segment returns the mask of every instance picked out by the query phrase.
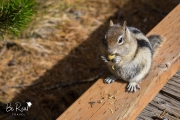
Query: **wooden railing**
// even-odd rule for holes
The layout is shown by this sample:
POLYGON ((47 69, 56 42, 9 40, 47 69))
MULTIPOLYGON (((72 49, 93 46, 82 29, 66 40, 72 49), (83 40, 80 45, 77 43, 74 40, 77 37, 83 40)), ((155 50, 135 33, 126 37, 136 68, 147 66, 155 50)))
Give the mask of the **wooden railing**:
POLYGON ((56 119, 59 120, 116 120, 134 120, 146 106, 156 95, 162 88, 166 83, 176 72, 180 66, 180 4, 171 12, 153 29, 147 35, 155 34, 159 34, 164 38, 163 42, 157 50, 153 58, 153 64, 150 72, 148 76, 140 83, 141 89, 135 93, 131 93, 125 92, 126 83, 115 82, 107 85, 103 83, 103 78, 100 79, 92 86, 78 99, 60 116, 56 119))

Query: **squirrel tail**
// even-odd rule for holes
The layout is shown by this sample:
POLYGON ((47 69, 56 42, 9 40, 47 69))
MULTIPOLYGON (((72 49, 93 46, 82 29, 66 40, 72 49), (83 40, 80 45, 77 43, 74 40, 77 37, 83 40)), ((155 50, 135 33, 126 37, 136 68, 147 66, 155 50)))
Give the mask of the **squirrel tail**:
POLYGON ((152 47, 152 49, 153 55, 154 53, 158 47, 163 41, 161 36, 157 35, 152 35, 148 36, 148 38, 152 47))

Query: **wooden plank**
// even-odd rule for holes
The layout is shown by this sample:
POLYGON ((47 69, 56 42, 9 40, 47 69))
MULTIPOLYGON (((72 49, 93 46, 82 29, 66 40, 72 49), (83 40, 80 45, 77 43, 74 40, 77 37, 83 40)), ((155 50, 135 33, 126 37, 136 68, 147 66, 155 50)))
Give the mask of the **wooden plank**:
POLYGON ((166 118, 170 120, 179 120, 180 118, 180 84, 178 83, 180 79, 180 78, 177 77, 180 75, 180 68, 179 71, 170 79, 159 93, 153 99, 138 116, 136 119, 137 120, 143 120, 141 119, 150 120, 154 120, 153 118, 160 116, 164 119, 166 118), (171 88, 177 88, 176 89, 175 93, 174 90, 175 89, 171 90, 171 88))
POLYGON ((92 86, 63 113, 57 120, 123 120, 131 120, 135 119, 138 115, 145 107, 155 96, 162 88, 166 83, 176 72, 180 66, 180 37, 180 4, 171 12, 153 29, 147 35, 154 34, 159 34, 164 37, 164 41, 155 54, 153 60, 153 64, 150 72, 148 76, 140 83, 141 89, 134 93, 129 93, 125 92, 126 83, 115 82, 109 85, 103 83, 104 78, 100 79, 92 86))

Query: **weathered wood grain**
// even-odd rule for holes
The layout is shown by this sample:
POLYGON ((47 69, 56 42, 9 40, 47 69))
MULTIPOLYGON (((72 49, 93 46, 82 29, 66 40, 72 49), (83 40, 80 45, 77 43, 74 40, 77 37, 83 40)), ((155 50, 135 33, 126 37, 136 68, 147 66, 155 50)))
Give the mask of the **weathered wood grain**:
POLYGON ((125 92, 126 83, 115 82, 115 83, 108 85, 103 83, 103 78, 100 79, 92 86, 74 103, 56 120, 132 120, 136 118, 139 114, 145 107, 155 96, 163 87, 166 83, 176 72, 180 66, 180 26, 180 5, 179 5, 171 12, 153 29, 147 35, 154 34, 160 34, 165 39, 161 46, 158 49, 153 59, 153 64, 150 72, 148 76, 140 83, 141 89, 135 93, 129 93, 125 92))
POLYGON ((178 77, 180 74, 180 68, 179 71, 170 79, 159 93, 153 99, 138 116, 136 119, 137 120, 154 120, 153 117, 158 116, 159 116, 163 113, 164 109, 166 114, 163 117, 163 119, 168 118, 166 119, 173 120, 179 120, 180 118, 180 95, 179 97, 180 89, 180 84, 178 83, 180 80, 180 78, 178 77), (176 92, 170 89, 172 88, 176 89, 176 92), (177 93, 179 94, 174 94, 177 93))

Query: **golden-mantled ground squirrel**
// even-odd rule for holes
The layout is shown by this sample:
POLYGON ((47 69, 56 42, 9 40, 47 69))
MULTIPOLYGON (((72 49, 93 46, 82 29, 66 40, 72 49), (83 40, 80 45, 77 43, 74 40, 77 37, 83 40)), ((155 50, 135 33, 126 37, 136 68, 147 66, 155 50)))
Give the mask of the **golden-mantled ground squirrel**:
POLYGON ((114 24, 111 20, 110 23, 110 27, 105 36, 105 38, 102 42, 101 49, 102 54, 101 58, 106 62, 108 67, 112 73, 114 75, 106 77, 104 80, 105 83, 109 84, 113 82, 118 79, 123 80, 129 82, 127 86, 127 91, 130 92, 136 92, 136 88, 140 89, 140 87, 137 83, 142 80, 149 72, 151 67, 153 53, 162 41, 161 37, 158 35, 154 35, 150 36, 147 38, 139 29, 132 27, 127 27, 125 21, 122 26, 118 24, 114 24))

